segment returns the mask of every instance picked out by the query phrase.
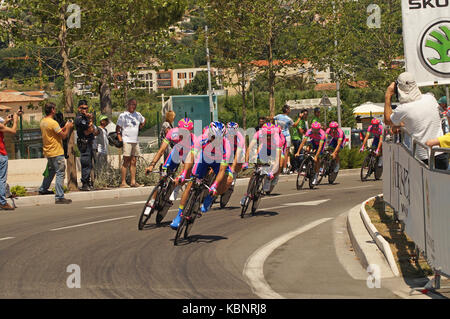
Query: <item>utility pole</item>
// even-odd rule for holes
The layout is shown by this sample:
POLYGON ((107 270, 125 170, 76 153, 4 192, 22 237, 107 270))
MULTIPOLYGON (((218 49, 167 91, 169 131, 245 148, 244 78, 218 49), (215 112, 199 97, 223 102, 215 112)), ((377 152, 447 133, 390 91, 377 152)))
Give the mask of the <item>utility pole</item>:
POLYGON ((208 45, 208 26, 205 26, 206 42, 206 55, 207 59, 208 79, 208 94, 209 98, 210 114, 211 121, 213 121, 213 104, 212 93, 211 76, 210 59, 210 55, 208 45))
MULTIPOLYGON (((340 94, 340 90, 339 71, 335 66, 334 69, 334 70, 336 78, 336 83, 337 103, 337 107, 338 123, 341 128, 341 111, 340 94)), ((334 37, 335 55, 337 52, 337 45, 336 30, 336 26, 334 26, 334 37)), ((333 14, 336 15, 335 7, 335 3, 333 0, 333 14)))

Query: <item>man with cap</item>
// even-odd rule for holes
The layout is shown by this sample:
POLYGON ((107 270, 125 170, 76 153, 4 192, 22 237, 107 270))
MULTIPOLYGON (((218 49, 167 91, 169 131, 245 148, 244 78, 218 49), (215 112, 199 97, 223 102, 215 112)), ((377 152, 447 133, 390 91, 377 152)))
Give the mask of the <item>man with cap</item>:
MULTIPOLYGON (((439 107, 435 97, 431 94, 422 94, 418 87, 413 75, 408 72, 401 73, 396 81, 391 83, 388 87, 385 94, 384 119, 386 125, 404 127, 411 136, 419 142, 425 144, 428 140, 437 138, 443 135, 439 112, 439 107), (397 95, 399 104, 393 111, 391 105, 391 99, 393 95, 397 95)), ((435 168, 446 170, 448 166, 448 158, 447 154, 437 153, 438 154, 435 158, 435 168)), ((429 155, 427 150, 418 146, 415 155, 426 164, 428 164, 429 155)))
POLYGON ((98 127, 99 133, 95 138, 96 144, 97 145, 95 161, 96 165, 96 173, 100 172, 106 165, 108 162, 107 156, 108 154, 108 133, 106 127, 109 123, 109 118, 105 115, 101 115, 99 118, 100 126, 98 127))
POLYGON ((443 131, 444 131, 444 134, 446 134, 450 132, 449 121, 448 123, 447 112, 447 98, 446 96, 442 96, 438 101, 438 103, 440 107, 440 113, 443 131))
POLYGON ((93 115, 87 112, 89 108, 86 100, 80 100, 78 104, 78 112, 75 119, 75 123, 77 134, 77 145, 80 152, 80 160, 82 172, 81 177, 82 186, 79 190, 85 191, 89 191, 93 189, 91 178, 91 171, 93 167, 93 159, 94 155, 93 146, 94 137, 100 133, 93 121, 93 115))

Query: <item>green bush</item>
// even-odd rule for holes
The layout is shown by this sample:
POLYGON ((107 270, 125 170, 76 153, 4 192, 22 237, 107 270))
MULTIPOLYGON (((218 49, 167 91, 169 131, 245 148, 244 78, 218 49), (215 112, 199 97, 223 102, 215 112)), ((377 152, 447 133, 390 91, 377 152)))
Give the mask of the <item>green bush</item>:
POLYGON ((360 168, 364 159, 367 154, 367 152, 360 153, 358 148, 353 148, 351 149, 345 148, 339 153, 340 161, 340 165, 342 169, 360 168))
POLYGON ((14 186, 10 189, 11 194, 21 197, 26 196, 26 192, 27 192, 25 187, 18 185, 14 186))

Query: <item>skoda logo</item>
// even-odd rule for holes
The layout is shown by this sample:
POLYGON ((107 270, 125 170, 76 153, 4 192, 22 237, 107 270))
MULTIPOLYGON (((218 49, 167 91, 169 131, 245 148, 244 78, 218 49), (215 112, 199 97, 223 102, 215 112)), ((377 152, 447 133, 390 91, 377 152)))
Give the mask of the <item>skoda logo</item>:
POLYGON ((421 61, 425 68, 437 75, 450 78, 450 19, 435 21, 425 28, 420 36, 418 46, 418 52, 421 61))

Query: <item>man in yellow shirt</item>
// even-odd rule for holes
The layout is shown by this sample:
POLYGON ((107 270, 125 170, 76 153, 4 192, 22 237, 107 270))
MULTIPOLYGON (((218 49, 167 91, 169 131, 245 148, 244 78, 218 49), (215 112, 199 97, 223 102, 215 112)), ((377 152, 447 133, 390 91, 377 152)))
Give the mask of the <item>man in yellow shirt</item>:
POLYGON ((62 140, 67 138, 73 126, 72 122, 68 121, 62 129, 54 119, 56 112, 56 108, 54 103, 49 102, 45 106, 45 111, 46 117, 40 121, 40 125, 43 141, 43 152, 48 161, 48 174, 44 179, 42 184, 39 190, 39 194, 44 195, 49 194, 53 194, 53 192, 47 190, 56 174, 55 187, 56 192, 55 197, 55 204, 70 204, 72 200, 64 198, 64 193, 63 186, 65 174, 65 160, 62 140))
MULTIPOLYGON (((431 139, 426 142, 426 145, 430 147, 437 146, 441 147, 442 148, 450 148, 450 133, 448 133, 435 139, 431 139)), ((447 117, 450 123, 450 105, 447 109, 446 114, 447 117)))

